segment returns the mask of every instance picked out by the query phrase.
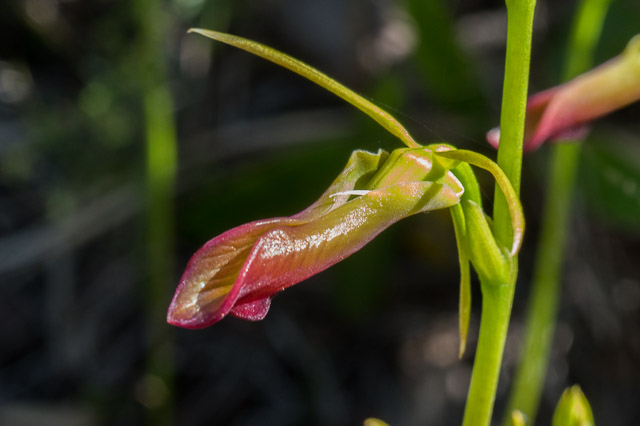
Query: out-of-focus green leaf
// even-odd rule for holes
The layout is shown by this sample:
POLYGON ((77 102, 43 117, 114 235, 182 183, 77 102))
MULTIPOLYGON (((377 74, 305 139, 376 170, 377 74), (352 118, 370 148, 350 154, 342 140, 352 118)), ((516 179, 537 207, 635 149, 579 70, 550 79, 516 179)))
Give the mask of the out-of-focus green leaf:
POLYGON ((419 35, 417 58, 420 67, 427 81, 427 89, 437 100, 441 104, 447 104, 466 111, 476 111, 483 98, 476 76, 472 73, 471 61, 457 42, 453 16, 450 9, 450 3, 440 0, 409 0, 409 9, 416 22, 419 35))
POLYGON ((640 232, 640 151, 634 146, 623 147, 622 145, 608 142, 596 143, 589 141, 584 147, 580 184, 589 205, 602 217, 615 227, 630 231, 640 232))

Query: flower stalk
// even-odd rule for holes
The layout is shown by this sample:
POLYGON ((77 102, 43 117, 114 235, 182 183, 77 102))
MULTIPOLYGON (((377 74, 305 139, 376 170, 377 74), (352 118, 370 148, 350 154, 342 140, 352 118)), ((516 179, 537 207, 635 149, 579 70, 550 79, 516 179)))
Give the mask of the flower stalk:
MULTIPOLYGON (((498 164, 509 180, 517 196, 520 188, 523 145, 532 34, 535 0, 506 0, 508 22, 507 45, 501 116, 502 141, 498 151, 498 164)), ((510 317, 517 275, 517 257, 513 257, 509 277, 503 282, 490 282, 481 277, 481 285, 483 297, 480 331, 469 392, 463 422, 464 426, 489 425, 491 421, 503 353, 510 317)), ((509 204, 496 185, 494 208, 494 231, 497 241, 503 246, 508 246, 514 238, 509 211, 509 204)))

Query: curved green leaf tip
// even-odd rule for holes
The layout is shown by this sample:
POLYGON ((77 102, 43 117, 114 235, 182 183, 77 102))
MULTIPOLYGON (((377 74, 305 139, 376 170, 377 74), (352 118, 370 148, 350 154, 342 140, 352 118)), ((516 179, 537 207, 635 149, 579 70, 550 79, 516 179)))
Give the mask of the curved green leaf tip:
POLYGON ((277 50, 257 42, 233 35, 204 29, 193 28, 188 30, 189 33, 196 33, 238 48, 254 54, 288 69, 306 78, 343 99, 367 114, 392 134, 397 137, 406 145, 411 148, 422 147, 413 138, 404 126, 388 113, 379 107, 325 74, 305 63, 277 50))

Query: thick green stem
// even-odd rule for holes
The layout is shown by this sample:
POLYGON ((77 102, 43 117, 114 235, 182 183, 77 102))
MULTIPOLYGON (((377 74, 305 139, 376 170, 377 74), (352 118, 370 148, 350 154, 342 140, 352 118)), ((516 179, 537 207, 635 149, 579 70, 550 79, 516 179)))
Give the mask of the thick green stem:
MULTIPOLYGON (((559 144, 554 147, 551 162, 551 173, 548 183, 540 237, 537 252, 533 279, 531 300, 526 322, 526 332, 522 359, 515 376, 514 385, 505 414, 503 424, 509 426, 511 412, 517 408, 533 423, 535 419, 546 374, 555 327, 562 269, 571 203, 581 148, 579 144, 559 144)), ((584 0, 576 17, 568 53, 565 75, 566 80, 588 69, 592 61, 593 51, 600 34, 605 15, 611 0, 584 0)))
MULTIPOLYGON (((498 163, 508 177, 517 193, 519 193, 528 82, 532 32, 535 0, 507 0, 508 22, 507 47, 501 116, 501 138, 498 153, 498 163)), ((463 424, 466 426, 490 424, 510 316, 517 275, 517 259, 514 258, 511 279, 505 283, 481 282, 483 293, 483 304, 479 340, 463 424)), ((508 247, 513 238, 511 220, 507 201, 496 186, 494 206, 494 232, 499 243, 504 247, 508 247)))

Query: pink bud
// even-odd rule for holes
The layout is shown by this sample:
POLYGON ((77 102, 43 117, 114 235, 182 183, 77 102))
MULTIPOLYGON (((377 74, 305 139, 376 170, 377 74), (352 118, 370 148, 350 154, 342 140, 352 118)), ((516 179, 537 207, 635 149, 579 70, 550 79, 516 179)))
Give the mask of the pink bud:
MULTIPOLYGON (((563 84, 531 96, 527 105, 524 142, 524 152, 535 151, 544 141, 553 141, 563 139, 579 139, 585 136, 589 122, 630 104, 640 99, 640 34, 630 40, 622 54, 595 68, 563 84)), ((497 148, 500 138, 500 132, 497 127, 487 132, 487 139, 490 144, 497 148)))

